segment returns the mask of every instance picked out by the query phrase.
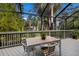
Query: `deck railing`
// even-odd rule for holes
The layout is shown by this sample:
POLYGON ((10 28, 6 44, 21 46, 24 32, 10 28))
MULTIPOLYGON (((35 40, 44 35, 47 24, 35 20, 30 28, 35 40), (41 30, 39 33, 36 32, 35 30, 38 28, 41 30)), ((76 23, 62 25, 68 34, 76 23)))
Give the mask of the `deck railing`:
POLYGON ((39 34, 43 32, 47 34, 45 35, 49 35, 60 38, 61 37, 65 37, 65 33, 69 32, 67 33, 74 31, 72 30, 48 30, 46 31, 31 31, 17 32, 0 32, 0 48, 2 48, 14 46, 21 45, 22 38, 24 37, 28 38, 29 37, 33 37, 41 35, 39 34))

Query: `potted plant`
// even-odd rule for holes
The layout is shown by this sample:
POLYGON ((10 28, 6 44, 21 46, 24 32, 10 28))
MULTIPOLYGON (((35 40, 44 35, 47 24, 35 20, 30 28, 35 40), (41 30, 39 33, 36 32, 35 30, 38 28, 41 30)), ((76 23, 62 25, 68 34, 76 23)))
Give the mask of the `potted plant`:
POLYGON ((46 34, 42 32, 41 35, 41 39, 44 40, 46 39, 46 34))
POLYGON ((72 35, 73 40, 74 39, 77 39, 77 35, 72 35))
POLYGON ((78 40, 79 38, 79 30, 77 30, 75 31, 76 37, 78 40))
POLYGON ((77 32, 76 30, 72 36, 73 39, 77 39, 77 32))

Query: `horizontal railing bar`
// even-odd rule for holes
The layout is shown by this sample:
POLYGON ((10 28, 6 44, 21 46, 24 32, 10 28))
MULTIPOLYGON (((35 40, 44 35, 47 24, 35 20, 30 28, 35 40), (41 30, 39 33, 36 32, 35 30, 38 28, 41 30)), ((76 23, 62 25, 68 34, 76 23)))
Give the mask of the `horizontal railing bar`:
MULTIPOLYGON (((64 31, 62 32, 69 31, 76 31, 74 30, 43 30, 41 31, 28 31, 16 32, 0 32, 0 34, 18 34, 22 33, 20 34, 25 33, 36 33, 47 32, 60 32, 64 31)), ((78 29, 77 31, 79 31, 78 29)))

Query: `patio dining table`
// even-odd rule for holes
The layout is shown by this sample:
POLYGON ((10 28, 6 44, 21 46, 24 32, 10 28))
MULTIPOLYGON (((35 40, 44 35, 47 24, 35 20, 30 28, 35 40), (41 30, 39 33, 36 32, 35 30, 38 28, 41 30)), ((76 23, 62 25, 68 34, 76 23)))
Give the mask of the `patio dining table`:
MULTIPOLYGON (((59 44, 59 55, 61 55, 61 40, 54 37, 48 36, 47 35, 45 40, 42 40, 40 36, 37 37, 30 38, 26 38, 27 46, 28 48, 32 46, 36 46, 46 44, 53 42, 58 42, 59 44)), ((30 53, 29 49, 27 52, 29 56, 29 51, 30 53)))

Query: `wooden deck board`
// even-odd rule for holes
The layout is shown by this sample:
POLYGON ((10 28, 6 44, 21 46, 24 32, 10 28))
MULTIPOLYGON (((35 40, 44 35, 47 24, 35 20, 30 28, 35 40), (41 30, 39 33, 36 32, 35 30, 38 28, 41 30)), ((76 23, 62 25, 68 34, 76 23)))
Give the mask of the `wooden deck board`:
POLYGON ((3 53, 1 48, 0 51, 0 56, 3 56, 3 53))
MULTIPOLYGON (((61 47, 62 51, 61 49, 62 56, 79 56, 79 40, 67 39, 65 39, 61 41, 62 43, 61 47)), ((0 56, 24 56, 24 51, 22 46, 15 46, 17 47, 13 47, 2 49, 0 49, 0 56)), ((58 55, 58 45, 56 48, 56 55, 58 55)))
POLYGON ((8 54, 11 56, 18 56, 18 52, 17 54, 15 47, 10 47, 12 48, 7 48, 8 54))
POLYGON ((5 54, 3 50, 5 49, 1 49, 1 50, 3 57, 6 53, 5 54))
POLYGON ((3 49, 2 50, 4 56, 9 56, 8 51, 7 53, 6 49, 7 48, 3 49))
POLYGON ((16 48, 15 46, 12 50, 14 51, 15 55, 20 56, 22 55, 16 50, 16 48))
POLYGON ((23 49, 20 47, 15 47, 16 51, 22 56, 23 56, 23 49), (20 50, 19 51, 19 49, 20 49, 20 50))
POLYGON ((14 56, 14 55, 10 48, 6 49, 8 48, 4 49, 6 50, 8 54, 7 57, 9 55, 10 56, 14 56))

